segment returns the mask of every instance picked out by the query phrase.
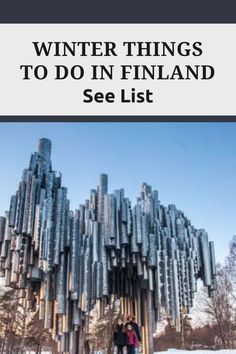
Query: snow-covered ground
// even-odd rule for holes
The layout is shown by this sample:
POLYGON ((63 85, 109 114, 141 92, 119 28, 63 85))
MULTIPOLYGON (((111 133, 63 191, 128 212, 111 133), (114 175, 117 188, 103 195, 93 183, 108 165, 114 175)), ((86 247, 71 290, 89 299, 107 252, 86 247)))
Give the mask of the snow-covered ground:
POLYGON ((235 354, 236 352, 236 350, 235 349, 229 350, 231 349, 223 350, 219 350, 215 351, 209 350, 198 350, 190 351, 184 350, 172 349, 167 350, 169 351, 155 352, 155 354, 182 354, 186 353, 197 354, 215 354, 213 353, 220 354, 235 354))
MULTIPOLYGON (((209 350, 197 350, 191 351, 174 349, 170 349, 167 351, 156 352, 153 354, 235 354, 236 352, 236 350, 215 350, 217 351, 209 350)), ((28 351, 25 353, 30 354, 34 354, 36 353, 32 351, 28 351)), ((98 354, 103 354, 103 352, 102 351, 98 351, 96 352, 92 352, 98 354)), ((42 354, 51 354, 51 352, 42 352, 42 354)), ((141 353, 139 352, 139 354, 143 354, 141 353)))

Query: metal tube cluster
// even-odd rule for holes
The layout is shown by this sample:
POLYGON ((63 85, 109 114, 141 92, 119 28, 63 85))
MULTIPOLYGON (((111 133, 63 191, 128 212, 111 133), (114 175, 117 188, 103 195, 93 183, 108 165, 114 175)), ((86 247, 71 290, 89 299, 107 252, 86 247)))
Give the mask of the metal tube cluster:
MULTIPOLYGON (((165 207, 160 204, 157 192, 145 183, 141 186, 141 194, 133 208, 129 199, 125 197, 124 189, 116 190, 112 194, 108 194, 108 177, 104 174, 100 175, 98 188, 91 190, 89 199, 74 212, 70 210, 70 205, 67 195, 67 189, 61 185, 61 176, 51 169, 51 142, 47 139, 40 139, 37 151, 31 156, 29 168, 24 170, 17 192, 11 199, 9 211, 0 220, 0 257, 1 275, 5 277, 5 285, 18 289, 28 308, 34 310, 39 306, 40 318, 44 320, 45 328, 51 328, 53 337, 59 341, 59 352, 83 353, 83 345, 90 311, 97 303, 101 312, 105 310, 107 304, 115 299, 121 299, 122 311, 135 314, 139 323, 143 328, 143 337, 147 331, 152 332, 153 323, 159 321, 161 308, 165 308, 168 317, 177 330, 180 330, 183 313, 188 312, 193 303, 193 298, 197 288, 196 280, 200 277, 212 296, 215 285, 215 266, 213 242, 208 242, 208 236, 204 229, 196 230, 185 215, 173 205, 165 207)), ((150 341, 146 337, 148 352, 152 352, 150 341)))

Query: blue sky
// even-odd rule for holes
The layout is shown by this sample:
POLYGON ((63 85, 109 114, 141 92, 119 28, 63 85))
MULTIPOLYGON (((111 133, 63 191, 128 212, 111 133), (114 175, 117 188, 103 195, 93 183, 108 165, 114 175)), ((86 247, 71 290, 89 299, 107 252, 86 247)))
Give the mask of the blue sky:
POLYGON ((0 194, 0 212, 1 216, 8 208, 10 195, 16 192, 23 168, 28 167, 31 152, 37 151, 37 140, 45 136, 53 141, 52 152, 53 169, 62 172, 63 180, 63 185, 67 186, 72 209, 74 209, 88 197, 90 189, 97 187, 99 173, 105 173, 109 174, 109 191, 119 188, 125 188, 126 195, 134 202, 139 193, 142 182, 147 182, 159 191, 159 198, 164 205, 173 203, 186 214, 197 228, 205 228, 208 232, 210 239, 215 241, 216 255, 217 261, 223 261, 228 251, 228 244, 236 230, 236 123, 0 123, 0 149, 1 153, 0 194))

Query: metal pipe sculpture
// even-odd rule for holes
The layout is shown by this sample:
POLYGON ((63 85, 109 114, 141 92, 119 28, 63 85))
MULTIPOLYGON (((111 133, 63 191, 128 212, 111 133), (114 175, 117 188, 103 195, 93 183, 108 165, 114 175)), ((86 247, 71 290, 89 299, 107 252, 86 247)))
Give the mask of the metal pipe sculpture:
POLYGON ((215 286, 214 242, 208 242, 208 236, 204 229, 196 230, 182 212, 177 209, 175 205, 162 206, 158 199, 158 193, 145 183, 142 185, 141 194, 133 208, 129 199, 125 197, 123 189, 115 190, 113 194, 108 194, 108 179, 106 174, 100 174, 99 186, 91 191, 89 199, 74 212, 70 210, 67 189, 61 185, 61 176, 52 170, 51 161, 51 142, 46 139, 40 139, 37 151, 31 156, 29 168, 24 170, 19 187, 15 195, 11 197, 10 209, 5 216, 0 218, 0 258, 1 272, 5 279, 5 285, 18 289, 28 308, 34 310, 39 308, 40 318, 44 320, 45 328, 51 329, 53 338, 58 340, 59 345, 58 352, 84 353, 85 328, 87 328, 90 310, 98 303, 101 313, 112 299, 120 299, 123 313, 134 313, 142 329, 144 354, 153 354, 152 332, 154 323, 159 321, 161 308, 165 307, 167 315, 173 326, 180 331, 183 313, 188 312, 193 303, 193 298, 197 288, 196 280, 201 277, 211 296, 215 286))

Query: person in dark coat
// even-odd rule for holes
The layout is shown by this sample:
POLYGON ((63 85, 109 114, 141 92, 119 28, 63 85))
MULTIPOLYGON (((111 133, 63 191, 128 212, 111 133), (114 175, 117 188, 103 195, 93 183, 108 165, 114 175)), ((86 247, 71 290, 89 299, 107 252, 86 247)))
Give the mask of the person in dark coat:
POLYGON ((125 345, 126 345, 126 329, 123 323, 122 319, 118 319, 118 322, 115 328, 114 335, 114 343, 117 347, 117 354, 123 354, 123 350, 125 345))
POLYGON ((127 329, 128 324, 130 324, 134 330, 137 336, 139 342, 141 342, 142 341, 140 332, 138 324, 133 320, 135 320, 135 316, 131 315, 128 315, 126 319, 126 323, 125 325, 127 329))

